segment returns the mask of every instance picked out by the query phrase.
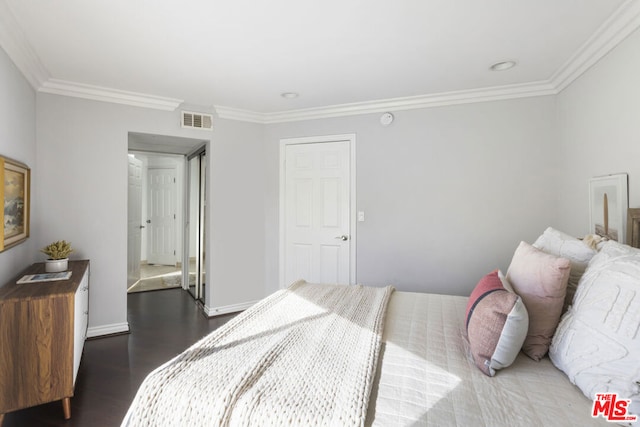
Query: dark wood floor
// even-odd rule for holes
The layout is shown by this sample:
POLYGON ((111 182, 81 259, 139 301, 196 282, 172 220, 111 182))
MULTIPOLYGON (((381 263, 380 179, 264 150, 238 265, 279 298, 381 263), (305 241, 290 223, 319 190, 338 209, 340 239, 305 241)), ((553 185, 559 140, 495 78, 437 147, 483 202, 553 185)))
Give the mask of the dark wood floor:
POLYGON ((76 382, 75 395, 71 400, 71 420, 63 420, 62 403, 56 402, 6 414, 2 427, 29 426, 104 427, 119 426, 141 382, 149 372, 171 358, 208 333, 230 320, 234 315, 227 315, 210 318, 205 317, 187 292, 180 289, 170 289, 157 291, 128 294, 128 319, 131 330, 130 334, 87 340, 76 382))

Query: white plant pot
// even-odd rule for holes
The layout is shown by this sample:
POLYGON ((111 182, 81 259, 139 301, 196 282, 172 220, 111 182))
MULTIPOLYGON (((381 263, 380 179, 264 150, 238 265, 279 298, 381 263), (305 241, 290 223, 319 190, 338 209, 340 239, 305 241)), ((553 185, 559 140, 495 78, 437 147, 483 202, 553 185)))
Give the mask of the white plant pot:
POLYGON ((45 261, 45 271, 48 272, 59 272, 66 271, 68 267, 68 258, 64 258, 66 259, 61 259, 55 260, 49 259, 45 261))

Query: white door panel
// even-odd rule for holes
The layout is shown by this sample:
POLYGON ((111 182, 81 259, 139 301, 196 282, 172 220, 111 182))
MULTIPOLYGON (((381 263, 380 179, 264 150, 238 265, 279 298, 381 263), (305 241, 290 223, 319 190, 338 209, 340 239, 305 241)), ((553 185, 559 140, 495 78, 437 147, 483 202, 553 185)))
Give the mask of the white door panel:
POLYGON ((341 259, 344 255, 344 251, 343 248, 337 245, 329 246, 331 245, 321 245, 320 250, 320 283, 349 283, 341 281, 342 278, 346 272, 341 272, 341 259))
POLYGON ((350 284, 350 187, 351 183, 350 168, 350 141, 345 141, 296 144, 287 145, 285 149, 284 194, 284 225, 285 230, 284 265, 284 280, 287 285, 298 279, 304 279, 310 282, 350 284))
POLYGON ((176 171, 172 168, 149 168, 148 173, 148 243, 148 252, 147 256, 148 262, 152 264, 175 265, 176 261, 176 231, 175 227, 176 215, 176 171))

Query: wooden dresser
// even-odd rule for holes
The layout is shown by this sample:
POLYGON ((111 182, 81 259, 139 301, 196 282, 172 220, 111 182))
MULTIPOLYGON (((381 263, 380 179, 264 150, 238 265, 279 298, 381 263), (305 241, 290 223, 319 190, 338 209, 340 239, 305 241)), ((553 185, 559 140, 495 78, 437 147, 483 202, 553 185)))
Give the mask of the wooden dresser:
POLYGON ((5 413, 61 399, 65 420, 71 417, 70 400, 74 393, 74 387, 87 331, 88 322, 89 260, 68 262, 72 275, 69 280, 20 284, 15 283, 25 274, 45 273, 43 262, 34 264, 0 289, 0 426, 5 413))

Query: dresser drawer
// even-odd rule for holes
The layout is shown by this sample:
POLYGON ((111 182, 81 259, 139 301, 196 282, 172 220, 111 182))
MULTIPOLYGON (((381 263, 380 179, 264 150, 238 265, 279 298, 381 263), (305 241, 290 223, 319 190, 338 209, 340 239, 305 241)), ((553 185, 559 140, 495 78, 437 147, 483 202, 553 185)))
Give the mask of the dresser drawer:
POLYGON ((86 339, 88 324, 89 292, 89 273, 88 269, 85 273, 75 294, 74 309, 74 341, 73 345, 74 349, 73 376, 73 383, 75 384, 83 349, 84 343, 86 339))

